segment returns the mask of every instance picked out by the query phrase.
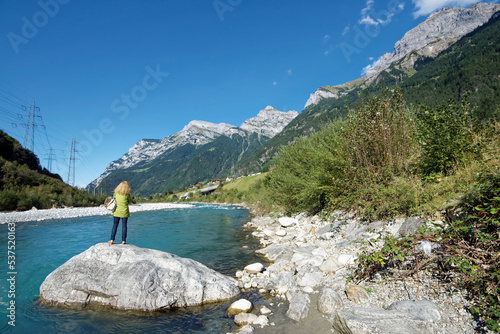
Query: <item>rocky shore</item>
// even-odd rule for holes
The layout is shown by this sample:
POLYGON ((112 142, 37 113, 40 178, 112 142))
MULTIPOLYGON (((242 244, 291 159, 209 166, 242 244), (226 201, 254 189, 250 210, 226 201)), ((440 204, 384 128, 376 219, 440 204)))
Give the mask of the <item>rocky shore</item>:
MULTIPOLYGON (((368 240, 377 238, 380 233, 390 233, 396 236, 415 232, 421 226, 442 225, 442 221, 425 221, 417 217, 386 221, 364 222, 347 213, 336 212, 327 219, 303 214, 290 217, 255 216, 242 227, 249 230, 260 241, 260 247, 256 252, 262 259, 261 263, 252 263, 236 272, 237 284, 242 291, 258 291, 259 298, 250 302, 237 299, 228 312, 239 327, 234 333, 353 333, 438 333, 449 334, 468 333, 490 333, 484 328, 478 328, 478 324, 468 310, 470 303, 464 293, 453 285, 436 278, 429 272, 421 271, 418 279, 409 275, 398 278, 385 278, 379 274, 358 284, 346 282, 362 249, 382 247, 382 243, 368 240)), ((34 221, 110 214, 104 207, 90 208, 70 208, 0 213, 0 223, 34 221)), ((193 204, 149 203, 129 207, 132 212, 191 207, 193 204)), ((417 245, 417 252, 433 252, 426 245, 417 245)))
MULTIPOLYGON (((40 221, 54 219, 62 219, 80 217, 105 215, 109 215, 110 213, 103 205, 98 207, 87 207, 69 208, 37 209, 36 208, 27 211, 13 212, 0 212, 0 224, 10 223, 15 222, 15 223, 33 221, 40 221)), ((166 203, 146 203, 142 204, 132 205, 129 208, 131 213, 136 212, 180 208, 188 208, 193 206, 190 204, 166 203)))
MULTIPOLYGON (((345 283, 363 247, 375 248, 383 246, 380 241, 360 242, 377 238, 380 232, 386 232, 397 236, 414 232, 421 226, 441 225, 441 221, 426 222, 416 217, 369 223, 357 220, 353 215, 336 212, 328 220, 303 214, 292 217, 255 217, 244 227, 253 230, 252 234, 259 239, 261 248, 256 251, 265 261, 251 264, 236 273, 239 286, 242 290, 257 289, 266 301, 263 305, 257 305, 235 316, 235 322, 240 326, 236 333, 445 333, 478 333, 477 323, 467 309, 470 303, 462 291, 424 271, 420 271, 419 280, 410 275, 389 279, 377 274, 371 279, 357 284, 345 283)), ((417 252, 433 252, 426 244, 417 245, 417 252)), ((483 327, 479 332, 488 333, 483 327)))

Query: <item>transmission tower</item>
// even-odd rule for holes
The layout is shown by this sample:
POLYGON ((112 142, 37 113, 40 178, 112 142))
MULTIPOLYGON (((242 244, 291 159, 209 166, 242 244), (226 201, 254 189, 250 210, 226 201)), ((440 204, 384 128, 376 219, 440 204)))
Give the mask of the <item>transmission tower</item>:
POLYGON ((26 131, 24 139, 24 147, 34 152, 34 129, 39 126, 44 127, 43 125, 39 124, 35 121, 36 117, 41 118, 41 116, 36 114, 40 109, 38 106, 37 108, 33 99, 29 107, 22 106, 23 110, 28 113, 23 115, 19 114, 17 115, 26 122, 16 124, 22 126, 26 128, 26 131))
POLYGON ((47 157, 45 160, 47 160, 47 168, 50 172, 52 169, 52 165, 53 157, 57 156, 53 153, 54 151, 50 146, 49 150, 49 154, 48 152, 47 157))
POLYGON ((71 143, 71 144, 68 173, 67 184, 74 186, 75 182, 75 168, 76 154, 77 150, 76 149, 76 144, 79 142, 76 142, 74 136, 71 142, 71 143))

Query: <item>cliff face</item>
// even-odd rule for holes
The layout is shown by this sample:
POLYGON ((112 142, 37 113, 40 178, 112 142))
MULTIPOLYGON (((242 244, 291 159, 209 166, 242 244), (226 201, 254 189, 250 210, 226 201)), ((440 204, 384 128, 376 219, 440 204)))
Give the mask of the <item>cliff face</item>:
POLYGON ((494 14, 500 11, 500 4, 482 3, 478 3, 470 8, 444 8, 433 13, 423 22, 409 31, 395 44, 393 52, 384 54, 377 62, 362 78, 358 79, 355 86, 350 83, 331 87, 331 86, 320 87, 317 91, 312 94, 306 103, 305 107, 316 104, 324 98, 329 98, 333 97, 337 98, 341 96, 336 92, 341 91, 345 94, 354 87, 359 86, 368 85, 376 80, 379 75, 393 64, 401 62, 400 69, 405 70, 412 68, 416 60, 420 57, 435 57, 461 38, 487 22, 491 19, 494 14))
POLYGON ((393 63, 398 61, 415 51, 421 55, 429 57, 434 57, 454 43, 459 39, 485 23, 492 17, 494 13, 500 11, 500 4, 478 3, 470 8, 444 8, 431 14, 425 21, 405 34, 402 39, 397 42, 392 53, 388 53, 382 56, 376 66, 367 72, 365 77, 368 82, 372 80, 393 63))
POLYGON ((267 106, 265 109, 260 111, 258 115, 254 117, 243 122, 239 128, 246 131, 250 133, 255 133, 271 138, 283 130, 284 127, 289 123, 298 115, 297 111, 282 112, 275 109, 271 106, 267 106))

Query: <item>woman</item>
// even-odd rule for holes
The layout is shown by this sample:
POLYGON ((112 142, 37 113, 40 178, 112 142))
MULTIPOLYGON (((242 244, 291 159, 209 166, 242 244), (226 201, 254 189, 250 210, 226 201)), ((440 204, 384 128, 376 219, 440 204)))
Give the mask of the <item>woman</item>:
POLYGON ((132 203, 132 200, 130 194, 130 186, 127 181, 123 181, 118 185, 114 191, 114 197, 117 204, 116 209, 111 213, 114 217, 114 221, 111 233, 111 238, 108 242, 110 245, 113 244, 119 223, 121 217, 122 223, 122 244, 126 244, 127 230, 127 225, 128 217, 130 216, 129 207, 128 205, 132 203))

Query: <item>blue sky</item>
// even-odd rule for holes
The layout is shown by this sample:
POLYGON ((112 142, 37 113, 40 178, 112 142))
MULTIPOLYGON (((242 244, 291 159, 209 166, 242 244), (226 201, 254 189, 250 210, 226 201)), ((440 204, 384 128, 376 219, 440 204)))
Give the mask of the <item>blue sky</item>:
POLYGON ((393 51, 394 44, 408 31, 423 21, 433 11, 441 7, 470 6, 475 1, 419 0, 372 0, 352 1, 312 0, 308 1, 278 0, 135 0, 84 1, 70 0, 0 0, 0 128, 24 144, 28 110, 33 100, 37 104, 34 151, 46 168, 52 156, 52 171, 67 179, 72 137, 77 141, 75 185, 85 186, 99 176, 110 162, 119 158, 141 138, 161 139, 179 131, 193 119, 238 126, 269 105, 283 111, 295 110, 301 112, 310 94, 320 86, 341 84, 356 79, 384 53, 393 51))

